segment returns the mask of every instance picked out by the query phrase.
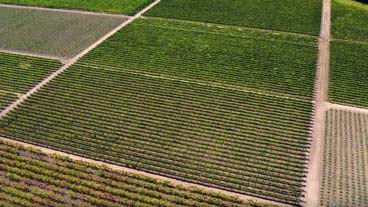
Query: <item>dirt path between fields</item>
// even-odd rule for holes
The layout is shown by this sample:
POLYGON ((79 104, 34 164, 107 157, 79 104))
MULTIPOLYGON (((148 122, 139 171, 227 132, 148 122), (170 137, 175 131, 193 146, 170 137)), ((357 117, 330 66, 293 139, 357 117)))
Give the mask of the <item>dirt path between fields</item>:
POLYGON ((132 18, 132 16, 125 15, 121 14, 113 14, 101 12, 86 11, 75 9, 66 9, 52 8, 48 8, 36 6, 27 6, 11 4, 4 4, 0 3, 0 8, 2 7, 18 9, 38 10, 45 11, 59 12, 70 13, 88 15, 93 15, 100 16, 115 17, 128 18, 132 18))
POLYGON ((136 19, 140 17, 147 11, 153 7, 161 1, 157 0, 152 3, 133 16, 133 17, 129 18, 117 27, 99 39, 94 43, 80 53, 76 56, 72 58, 65 62, 63 66, 46 78, 44 79, 25 94, 18 99, 10 105, 0 112, 0 118, 4 116, 26 100, 29 97, 53 79, 63 72, 81 58, 104 41, 121 29, 126 26, 128 25, 136 19))
POLYGON ((329 67, 330 29, 331 25, 330 21, 331 15, 331 0, 323 0, 323 4, 321 26, 321 30, 319 40, 318 62, 316 79, 315 92, 314 112, 312 134, 311 147, 309 157, 307 180, 305 191, 306 191, 305 200, 305 206, 310 207, 315 207, 319 206, 321 173, 322 163, 322 154, 325 124, 325 119, 326 103, 328 96, 329 67))
POLYGON ((0 136, 0 140, 6 142, 19 145, 26 147, 30 147, 34 149, 40 150, 42 152, 49 154, 54 154, 68 157, 76 161, 82 161, 98 165, 104 165, 114 170, 116 170, 142 175, 164 181, 170 182, 176 185, 184 186, 189 188, 194 187, 213 192, 220 193, 230 196, 234 196, 244 201, 248 201, 250 200, 272 204, 276 205, 281 206, 289 207, 291 205, 286 205, 271 201, 253 197, 220 189, 201 185, 170 178, 150 173, 121 166, 107 163, 88 158, 83 157, 51 149, 31 144, 6 138, 0 136))
POLYGON ((350 106, 338 104, 330 103, 326 103, 327 110, 332 109, 345 110, 345 111, 361 113, 362 114, 368 114, 368 108, 361 108, 354 106, 350 106))

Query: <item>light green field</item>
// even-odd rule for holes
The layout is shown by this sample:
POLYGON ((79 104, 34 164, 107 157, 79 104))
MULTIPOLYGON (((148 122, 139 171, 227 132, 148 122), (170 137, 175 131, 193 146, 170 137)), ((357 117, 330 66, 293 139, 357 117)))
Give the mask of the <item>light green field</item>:
POLYGON ((207 22, 223 24, 250 27, 267 29, 284 31, 310 34, 318 36, 320 29, 322 1, 320 0, 235 0, 231 1, 229 0, 162 0, 159 4, 149 11, 146 15, 151 16, 207 22))
POLYGON ((152 1, 153 0, 102 0, 104 1, 98 0, 88 0, 86 1, 80 0, 25 0, 0 0, 0 3, 11 4, 16 4, 32 6, 37 6, 55 8, 76 9, 101 12, 116 13, 132 14, 139 10, 152 1))
POLYGON ((47 11, 32 9, 20 9, 0 7, 0 18, 1 22, 0 33, 0 49, 25 52, 62 57, 71 57, 77 54, 92 44, 104 35, 125 21, 125 18, 106 16, 79 14, 75 13, 47 11))
POLYGON ((332 32, 332 37, 338 39, 343 39, 357 41, 368 41, 368 5, 354 1, 348 0, 333 0, 332 5, 332 20, 331 18, 332 26, 331 30, 332 32))

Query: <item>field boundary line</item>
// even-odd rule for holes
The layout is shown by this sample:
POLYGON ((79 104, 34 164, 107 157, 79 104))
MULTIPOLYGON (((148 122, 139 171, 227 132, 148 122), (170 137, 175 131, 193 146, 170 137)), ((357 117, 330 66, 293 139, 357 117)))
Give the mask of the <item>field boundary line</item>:
POLYGON ((44 153, 52 155, 56 155, 63 156, 70 158, 75 161, 82 161, 98 165, 103 165, 115 170, 119 171, 123 171, 129 173, 137 174, 153 178, 163 181, 168 181, 175 185, 178 185, 190 188, 190 187, 194 187, 213 192, 220 193, 230 196, 234 196, 244 201, 248 201, 250 200, 272 204, 280 206, 291 207, 291 205, 289 205, 269 200, 255 197, 233 192, 228 191, 213 187, 197 184, 176 179, 151 173, 142 170, 138 170, 123 166, 109 163, 85 157, 58 150, 56 150, 46 147, 40 145, 36 145, 29 142, 16 140, 0 136, 1 141, 23 146, 27 148, 31 148, 39 150, 44 153))
POLYGON ((54 8, 50 8, 38 6, 30 6, 14 4, 8 4, 0 3, 0 7, 19 9, 32 10, 46 11, 57 12, 71 13, 89 15, 102 16, 113 17, 128 18, 132 18, 132 16, 121 14, 113 14, 102 12, 88 11, 76 9, 70 9, 54 8))
POLYGON ((317 35, 307 34, 304 33, 290 32, 279 30, 268 29, 262 28, 242 26, 227 24, 216 23, 203 21, 188 20, 184 19, 171 18, 167 17, 167 18, 151 16, 142 16, 145 18, 149 18, 173 20, 173 21, 193 23, 200 24, 205 24, 223 27, 233 27, 242 28, 246 29, 259 31, 263 32, 278 33, 282 33, 291 35, 298 36, 313 38, 317 39, 318 37, 317 35))
POLYGON ((355 106, 344 105, 335 103, 328 103, 330 102, 326 103, 326 105, 327 109, 331 109, 344 110, 352 112, 356 112, 361 113, 368 114, 368 109, 366 108, 362 108, 355 106))
MULTIPOLYGON (((296 45, 308 47, 312 47, 314 48, 318 47, 318 44, 314 45, 303 44, 291 42, 284 41, 270 40, 269 40, 265 38, 262 39, 262 38, 251 37, 243 35, 236 35, 223 33, 219 33, 213 32, 203 31, 191 29, 186 29, 178 27, 159 26, 155 25, 147 25, 141 24, 142 26, 147 27, 161 28, 165 29, 176 30, 192 32, 208 34, 214 35, 225 36, 241 38, 247 39, 251 39, 261 41, 270 42, 274 42, 286 44, 296 45)), ((271 34, 274 35, 276 34, 271 34)), ((317 39, 316 37, 315 39, 317 39)))
POLYGON ((183 78, 178 76, 174 76, 159 74, 150 74, 145 72, 119 68, 112 66, 107 66, 103 65, 99 66, 87 64, 83 64, 77 63, 77 65, 92 68, 104 70, 113 71, 119 72, 119 71, 142 76, 160 79, 176 81, 210 87, 237 91, 241 92, 245 92, 262 95, 292 100, 304 102, 313 103, 313 100, 298 98, 291 95, 289 96, 286 94, 280 94, 279 96, 276 92, 270 93, 263 92, 262 90, 248 87, 235 86, 223 83, 218 83, 210 81, 207 82, 194 79, 183 78))
POLYGON ((140 11, 131 18, 128 19, 114 29, 110 31, 110 32, 106 34, 80 53, 72 58, 68 61, 60 68, 44 79, 31 89, 25 94, 18 99, 7 107, 2 111, 0 113, 0 118, 1 118, 14 109, 23 102, 34 93, 36 92, 45 85, 52 80, 57 76, 63 72, 68 68, 93 49, 110 37, 123 28, 128 25, 147 11, 153 7, 160 2, 160 0, 156 0, 140 11))
POLYGON ((34 57, 49 59, 53 60, 57 60, 61 62, 62 63, 66 62, 70 59, 64 57, 58 56, 54 56, 45 54, 29 52, 17 50, 5 49, 0 48, 0 52, 2 53, 6 53, 11 54, 20 55, 34 57))
POLYGON ((320 191, 322 168, 323 144, 325 125, 326 102, 328 98, 329 72, 330 44, 331 16, 331 0, 323 0, 323 5, 322 14, 320 35, 319 39, 318 60, 316 76, 314 104, 314 113, 312 123, 311 146, 309 156, 309 161, 307 167, 308 171, 306 180, 305 195, 305 201, 304 206, 309 207, 315 207, 319 206, 320 196, 320 191))

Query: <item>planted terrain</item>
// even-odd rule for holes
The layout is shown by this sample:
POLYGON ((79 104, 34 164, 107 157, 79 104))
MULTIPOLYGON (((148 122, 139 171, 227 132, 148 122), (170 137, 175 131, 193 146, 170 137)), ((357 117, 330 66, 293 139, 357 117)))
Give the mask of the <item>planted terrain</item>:
POLYGON ((197 21, 217 23, 221 24, 241 26, 284 31, 299 33, 310 34, 318 36, 320 28, 322 1, 318 0, 280 0, 276 1, 272 0, 241 0, 236 1, 220 0, 207 0, 203 1, 193 0, 162 0, 159 5, 150 10, 146 15, 159 17, 197 21))
POLYGON ((46 77, 51 73, 61 67, 61 63, 58 61, 35 57, 25 56, 0 52, 0 91, 6 91, 14 93, 23 93, 27 92, 30 88, 46 77))
POLYGON ((8 93, 6 92, 0 91, 0 112, 10 103, 16 99, 17 97, 16 95, 12 93, 8 93))
POLYGON ((302 188, 304 184, 306 153, 309 147, 309 132, 312 104, 308 101, 301 101, 188 83, 180 81, 149 77, 110 68, 97 69, 76 64, 28 99, 16 110, 11 112, 1 120, 0 134, 13 139, 17 139, 101 160, 172 177, 291 204, 299 204, 303 192, 302 188))
POLYGON ((367 71, 368 63, 367 59, 368 49, 368 44, 364 44, 352 43, 341 41, 333 41, 331 44, 331 53, 329 93, 329 101, 345 104, 363 106, 368 107, 368 99, 367 95, 368 91, 368 85, 366 84, 368 79, 368 69, 367 71))
POLYGON ((82 0, 72 0, 74 1, 66 0, 46 0, 48 1, 42 0, 0 0, 0 3, 9 4, 15 4, 31 6, 35 6, 55 8, 76 9, 92 11, 112 13, 117 13, 132 14, 141 9, 153 0, 106 0, 102 1, 98 0, 90 0, 86 1, 82 0))
POLYGON ((324 144, 321 192, 321 206, 346 206, 363 207, 368 206, 368 174, 367 170, 368 164, 368 115, 354 112, 332 109, 327 112, 326 125, 324 144))
POLYGON ((336 39, 342 39, 356 41, 368 41, 368 5, 366 4, 360 3, 356 1, 348 0, 332 0, 332 17, 331 21, 332 25, 331 32, 332 30, 332 37, 336 39))
POLYGON ((0 6, 0 17, 1 21, 0 36, 0 49, 32 53, 66 58, 70 58, 76 55, 91 45, 103 36, 124 22, 126 19, 122 17, 105 16, 90 14, 84 14, 55 11, 49 11, 34 9, 29 9, 9 8, 0 6))
POLYGON ((163 207, 186 206, 204 206, 209 207, 213 206, 226 207, 271 207, 271 205, 262 204, 251 201, 247 202, 239 200, 238 198, 216 193, 210 192, 197 188, 181 186, 136 174, 113 170, 105 166, 95 165, 80 161, 74 161, 66 157, 54 155, 45 154, 39 151, 0 141, 0 206, 7 206, 101 206, 111 207, 130 206, 147 206, 151 207, 158 206, 163 207))
POLYGON ((271 93, 311 100, 313 93, 317 52, 316 38, 284 33, 266 32, 236 27, 226 27, 212 24, 185 22, 174 20, 168 20, 153 18, 139 19, 132 24, 118 32, 85 56, 79 64, 98 67, 105 67, 173 78, 241 89, 260 91, 264 93, 271 93))

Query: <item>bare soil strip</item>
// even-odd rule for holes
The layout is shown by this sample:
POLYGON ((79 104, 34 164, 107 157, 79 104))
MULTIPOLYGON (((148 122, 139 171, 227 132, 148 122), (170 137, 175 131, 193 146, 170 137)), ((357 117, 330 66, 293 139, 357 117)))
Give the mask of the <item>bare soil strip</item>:
POLYGON ((323 140, 324 136, 325 120, 326 102, 328 95, 329 58, 330 38, 330 30, 331 24, 330 20, 331 16, 331 0, 323 0, 323 5, 321 27, 319 42, 319 49, 316 81, 315 90, 314 115, 313 122, 312 140, 310 153, 309 156, 308 170, 306 187, 305 206, 310 207, 314 207, 319 206, 320 192, 320 185, 321 177, 323 140))
POLYGON ((345 111, 357 112, 363 114, 368 114, 368 109, 366 108, 361 108, 353 106, 349 106, 338 104, 330 103, 326 103, 327 110, 330 109, 347 110, 345 111))
POLYGON ((200 188, 204 190, 220 193, 231 196, 235 196, 245 201, 250 200, 272 204, 280 206, 291 206, 289 205, 282 204, 275 202, 271 201, 253 197, 241 194, 231 192, 215 188, 200 185, 182 181, 161 176, 154 174, 125 167, 117 165, 107 163, 75 155, 43 147, 27 143, 6 138, 0 136, 1 141, 7 142, 15 144, 19 144, 25 147, 30 147, 42 151, 43 153, 52 154, 69 157, 70 158, 77 161, 82 161, 87 162, 98 165, 104 165, 114 170, 118 170, 126 172, 131 173, 137 174, 161 180, 170 182, 176 185, 179 185, 187 187, 195 187, 200 188))
POLYGON ((65 9, 47 8, 35 6, 26 6, 10 4, 0 4, 0 8, 3 7, 11 8, 24 9, 42 10, 45 11, 63 12, 70 13, 75 13, 87 15, 96 15, 103 16, 118 17, 127 18, 131 18, 131 16, 120 14, 112 14, 100 12, 85 11, 73 9, 65 9))
POLYGON ((160 0, 156 0, 145 8, 132 17, 128 19, 117 27, 102 37, 93 44, 73 58, 66 62, 64 64, 62 67, 43 80, 25 94, 18 99, 13 103, 3 110, 0 114, 0 118, 4 116, 8 113, 14 109, 23 102, 30 96, 41 88, 49 82, 68 68, 82 57, 85 55, 104 41, 110 37, 118 31, 132 22, 136 19, 140 17, 147 11, 153 7, 160 2, 160 0))
POLYGON ((0 47, 0 52, 7 53, 15 54, 20 55, 35 57, 44 58, 49 59, 58 60, 62 63, 64 63, 68 61, 69 60, 61 57, 53 56, 49 55, 41 54, 34 53, 21 51, 13 50, 1 49, 0 47))

